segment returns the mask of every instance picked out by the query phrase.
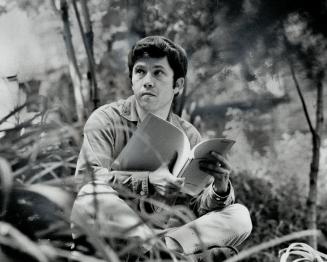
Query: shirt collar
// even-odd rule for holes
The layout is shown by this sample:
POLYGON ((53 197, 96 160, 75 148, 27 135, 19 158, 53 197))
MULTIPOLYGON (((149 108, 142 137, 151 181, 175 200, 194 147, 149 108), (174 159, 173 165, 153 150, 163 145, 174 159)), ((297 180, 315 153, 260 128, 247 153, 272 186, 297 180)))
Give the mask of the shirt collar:
POLYGON ((133 95, 129 97, 122 103, 120 108, 119 109, 121 116, 130 121, 137 122, 141 121, 140 120, 136 108, 136 103, 135 96, 133 95))
MULTIPOLYGON (((133 95, 124 100, 124 101, 118 109, 122 117, 123 117, 129 121, 136 122, 140 123, 140 119, 139 116, 137 112, 136 105, 136 100, 134 95, 133 95)), ((167 121, 172 122, 176 122, 176 120, 172 111, 172 108, 168 114, 167 121)))

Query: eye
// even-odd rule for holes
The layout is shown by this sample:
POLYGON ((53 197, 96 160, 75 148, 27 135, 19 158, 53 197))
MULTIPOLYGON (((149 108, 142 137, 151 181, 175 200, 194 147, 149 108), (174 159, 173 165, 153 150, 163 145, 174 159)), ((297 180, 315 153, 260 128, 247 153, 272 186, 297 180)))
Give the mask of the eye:
POLYGON ((133 71, 137 74, 141 74, 141 75, 145 74, 145 70, 141 68, 137 68, 133 71))
POLYGON ((160 70, 155 70, 154 73, 155 76, 159 76, 164 75, 164 71, 159 69, 160 70))

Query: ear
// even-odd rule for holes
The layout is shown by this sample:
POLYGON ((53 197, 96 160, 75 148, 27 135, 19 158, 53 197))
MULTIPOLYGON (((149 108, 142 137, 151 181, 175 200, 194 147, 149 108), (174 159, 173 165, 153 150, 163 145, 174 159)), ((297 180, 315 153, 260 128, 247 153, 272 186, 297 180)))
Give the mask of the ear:
POLYGON ((173 91, 175 95, 181 94, 183 92, 185 80, 182 76, 181 78, 178 78, 175 83, 175 86, 173 87, 173 91))

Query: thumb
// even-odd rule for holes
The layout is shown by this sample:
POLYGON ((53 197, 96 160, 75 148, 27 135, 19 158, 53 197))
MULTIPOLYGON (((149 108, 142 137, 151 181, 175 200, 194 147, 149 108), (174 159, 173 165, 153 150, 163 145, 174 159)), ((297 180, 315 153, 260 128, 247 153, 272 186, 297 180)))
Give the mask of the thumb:
POLYGON ((176 178, 177 185, 178 184, 182 186, 183 185, 185 181, 185 177, 181 177, 183 178, 176 178))
POLYGON ((176 162, 178 155, 177 151, 176 151, 173 156, 169 162, 167 166, 168 166, 169 171, 172 172, 174 166, 176 162))

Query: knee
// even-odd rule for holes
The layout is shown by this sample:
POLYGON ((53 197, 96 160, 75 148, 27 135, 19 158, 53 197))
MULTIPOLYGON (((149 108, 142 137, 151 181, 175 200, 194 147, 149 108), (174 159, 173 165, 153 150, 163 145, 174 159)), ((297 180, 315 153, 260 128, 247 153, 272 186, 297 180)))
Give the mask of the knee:
POLYGON ((243 237, 245 238, 249 236, 253 228, 251 219, 249 211, 244 205, 238 204, 234 204, 228 207, 230 212, 230 220, 231 226, 235 232, 239 237, 243 237))
POLYGON ((95 201, 98 206, 98 208, 102 206, 106 202, 113 202, 118 196, 117 192, 111 187, 107 185, 101 184, 92 185, 90 182, 82 187, 79 191, 77 196, 74 202, 71 213, 71 220, 76 221, 83 213, 83 216, 92 216, 95 212, 95 201))
POLYGON ((81 188, 78 193, 77 198, 78 199, 84 196, 89 195, 87 196, 94 195, 92 196, 96 195, 99 196, 104 194, 108 194, 112 193, 117 194, 117 193, 111 186, 104 184, 95 184, 90 183, 86 184, 82 187, 81 188))

